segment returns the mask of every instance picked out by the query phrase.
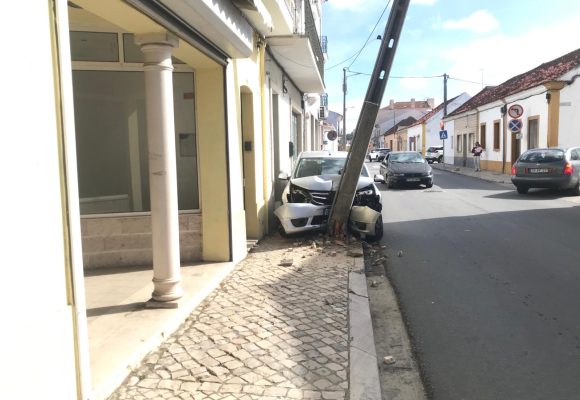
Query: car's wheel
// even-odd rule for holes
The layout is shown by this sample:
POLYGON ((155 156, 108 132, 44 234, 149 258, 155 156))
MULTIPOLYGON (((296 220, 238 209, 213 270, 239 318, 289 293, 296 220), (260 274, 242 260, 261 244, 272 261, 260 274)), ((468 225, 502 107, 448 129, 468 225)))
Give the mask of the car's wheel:
POLYGON ((372 159, 370 155, 368 157, 369 162, 372 162, 372 159))
POLYGON ((428 164, 432 164, 433 162, 433 160, 427 160, 428 164))
POLYGON ((383 222, 382 215, 380 215, 377 220, 375 224, 375 234, 371 236, 372 235, 367 235, 367 241, 375 241, 380 240, 383 236, 384 231, 383 230, 383 222))
POLYGON ((437 161, 439 162, 437 163, 442 163, 443 161, 443 156, 440 156, 437 161))
POLYGON ((576 184, 571 190, 572 195, 576 196, 580 196, 580 177, 578 181, 576 184))
POLYGON ((431 188, 433 187, 433 183, 432 181, 426 184, 426 188, 431 188))
POLYGON ((529 189, 528 187, 524 186, 516 186, 516 189, 519 194, 527 194, 529 189))

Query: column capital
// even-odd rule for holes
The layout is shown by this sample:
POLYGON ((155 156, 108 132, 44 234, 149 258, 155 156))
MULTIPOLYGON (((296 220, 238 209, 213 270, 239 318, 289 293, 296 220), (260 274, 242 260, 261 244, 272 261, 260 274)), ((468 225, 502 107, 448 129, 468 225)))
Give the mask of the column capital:
POLYGON ((151 33, 135 34, 135 41, 138 45, 142 47, 148 45, 164 45, 174 47, 178 47, 179 39, 174 35, 168 32, 159 32, 155 33, 151 33))

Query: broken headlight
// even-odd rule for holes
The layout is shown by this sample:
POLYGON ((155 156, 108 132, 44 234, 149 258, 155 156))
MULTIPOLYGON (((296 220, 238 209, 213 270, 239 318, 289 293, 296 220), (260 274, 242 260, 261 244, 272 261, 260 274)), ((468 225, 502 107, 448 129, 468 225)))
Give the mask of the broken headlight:
POLYGON ((372 184, 359 190, 357 190, 356 195, 363 196, 371 196, 375 194, 375 191, 373 186, 372 184))
POLYGON ((309 191, 301 187, 291 184, 289 189, 288 200, 291 203, 311 203, 312 197, 309 191))

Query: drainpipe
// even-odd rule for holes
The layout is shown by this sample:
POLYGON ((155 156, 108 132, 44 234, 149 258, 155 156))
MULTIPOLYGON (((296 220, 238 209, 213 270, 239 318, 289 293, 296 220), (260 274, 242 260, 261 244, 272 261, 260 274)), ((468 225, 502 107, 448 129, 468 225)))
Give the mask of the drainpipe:
POLYGON ((265 64, 266 42, 262 37, 257 38, 259 57, 260 90, 261 105, 262 137, 262 152, 263 174, 263 195, 266 211, 264 214, 264 221, 262 221, 262 233, 264 233, 268 230, 269 224, 269 178, 268 159, 267 155, 268 151, 267 140, 267 117, 266 103, 265 99, 267 94, 265 90, 266 74, 265 64))
POLYGON ((502 173, 505 173, 506 155, 506 146, 507 124, 507 104, 505 100, 506 99, 502 99, 503 105, 500 109, 500 110, 502 114, 502 123, 503 127, 502 129, 503 133, 502 158, 502 173))

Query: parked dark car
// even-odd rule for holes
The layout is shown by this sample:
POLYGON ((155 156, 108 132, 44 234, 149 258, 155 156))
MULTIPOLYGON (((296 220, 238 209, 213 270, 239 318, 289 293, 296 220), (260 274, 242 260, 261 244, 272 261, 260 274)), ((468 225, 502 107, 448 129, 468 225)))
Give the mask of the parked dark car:
POLYGON ((398 151, 396 152, 390 152, 383 161, 380 166, 380 178, 386 183, 388 187, 393 187, 399 185, 413 185, 417 186, 422 184, 429 188, 433 187, 433 175, 431 166, 426 161, 420 153, 415 151, 398 151))
POLYGON ((572 193, 577 196, 580 195, 580 147, 572 147, 570 148, 544 148, 532 149, 525 152, 518 158, 512 167, 511 176, 512 183, 516 186, 518 193, 522 194, 526 194, 530 188, 540 188, 571 189, 572 193))

